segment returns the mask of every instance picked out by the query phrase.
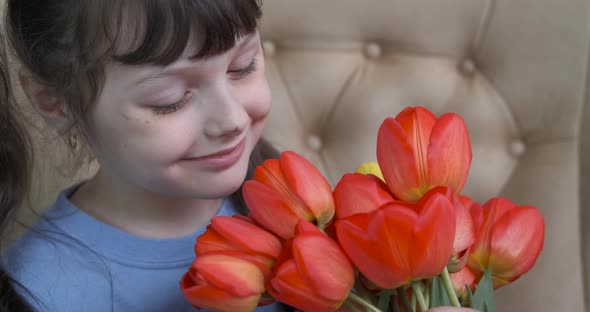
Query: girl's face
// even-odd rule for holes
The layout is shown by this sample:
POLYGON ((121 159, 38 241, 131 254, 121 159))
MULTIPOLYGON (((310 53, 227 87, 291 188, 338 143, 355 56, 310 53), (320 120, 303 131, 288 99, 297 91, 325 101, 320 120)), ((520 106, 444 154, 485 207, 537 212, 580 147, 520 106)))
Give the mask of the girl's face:
POLYGON ((265 75, 264 60, 258 32, 241 37, 232 49, 222 54, 203 59, 191 60, 187 57, 202 43, 190 41, 186 53, 177 61, 165 67, 146 65, 135 66, 116 64, 107 65, 104 87, 92 114, 90 127, 93 140, 91 144, 94 153, 101 165, 101 170, 115 181, 165 195, 199 198, 217 198, 229 195, 241 185, 246 174, 250 153, 261 135, 265 119, 270 110, 271 96, 265 75))

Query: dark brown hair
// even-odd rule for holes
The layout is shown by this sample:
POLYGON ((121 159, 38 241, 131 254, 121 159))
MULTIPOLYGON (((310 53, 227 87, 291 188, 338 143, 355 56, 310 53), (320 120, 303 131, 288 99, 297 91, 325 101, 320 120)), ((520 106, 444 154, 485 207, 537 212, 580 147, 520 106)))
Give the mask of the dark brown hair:
MULTIPOLYGON (((14 106, 16 106, 10 84, 9 74, 2 37, 0 35, 0 94, 2 94, 2 102, 0 102, 0 154, 0 236, 5 237, 7 231, 15 217, 16 209, 23 200, 29 185, 30 173, 32 162, 32 155, 29 136, 20 124, 20 115, 14 106)), ((0 267, 0 311, 33 311, 30 307, 14 289, 12 284, 17 282, 12 280, 4 270, 0 267)))
MULTIPOLYGON (((147 0, 139 1, 117 0, 7 0, 5 31, 11 51, 31 76, 63 99, 71 125, 62 132, 64 138, 79 136, 82 142, 87 142, 91 135, 88 125, 90 113, 104 83, 104 66, 108 63, 167 65, 176 60, 186 49, 190 38, 197 28, 204 41, 203 46, 192 54, 194 58, 204 58, 222 53, 232 48, 239 37, 255 31, 261 12, 261 3, 257 0, 147 0)), ((2 79, 0 83, 0 174, 0 223, 3 230, 11 221, 15 210, 21 203, 29 185, 32 152, 27 135, 16 119, 14 104, 6 69, 6 59, 1 59, 2 79)), ((12 308, 3 308, 0 302, 0 309, 26 311, 26 305, 9 286, 7 274, 0 274, 0 301, 9 302, 5 294, 11 295, 12 308)), ((262 139, 254 150, 251 158, 248 179, 252 174, 254 167, 262 163, 265 159, 278 157, 276 150, 262 139)), ((240 189, 231 198, 246 212, 240 189)))

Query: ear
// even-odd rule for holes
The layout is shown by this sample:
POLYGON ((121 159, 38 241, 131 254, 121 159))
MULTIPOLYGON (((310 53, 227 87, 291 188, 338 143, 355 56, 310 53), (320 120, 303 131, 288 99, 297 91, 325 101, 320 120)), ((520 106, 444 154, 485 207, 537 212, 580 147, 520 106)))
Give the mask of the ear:
POLYGON ((50 125, 59 130, 64 128, 68 121, 68 117, 66 112, 64 99, 53 89, 41 83, 29 73, 21 68, 18 74, 21 86, 25 94, 36 110, 45 120, 50 125))

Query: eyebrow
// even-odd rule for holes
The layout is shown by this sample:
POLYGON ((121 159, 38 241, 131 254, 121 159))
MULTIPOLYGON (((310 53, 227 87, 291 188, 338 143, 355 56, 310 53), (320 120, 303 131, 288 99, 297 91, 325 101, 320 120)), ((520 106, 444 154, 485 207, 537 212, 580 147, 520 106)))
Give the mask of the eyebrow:
MULTIPOLYGON (((249 43, 257 36, 257 32, 252 32, 243 37, 239 38, 239 42, 231 49, 229 50, 241 49, 249 43)), ((158 79, 163 77, 167 75, 166 70, 169 66, 165 66, 163 69, 156 74, 148 77, 143 78, 137 82, 137 85, 140 85, 152 80, 158 79)))

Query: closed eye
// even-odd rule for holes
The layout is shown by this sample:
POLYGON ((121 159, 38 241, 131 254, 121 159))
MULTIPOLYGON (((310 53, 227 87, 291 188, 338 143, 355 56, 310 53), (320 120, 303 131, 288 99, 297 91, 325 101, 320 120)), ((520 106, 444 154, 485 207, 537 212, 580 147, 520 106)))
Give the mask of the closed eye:
POLYGON ((249 65, 243 68, 234 70, 228 70, 228 72, 227 73, 231 75, 233 79, 239 79, 249 75, 250 74, 256 71, 257 67, 257 63, 255 58, 254 58, 249 65))
POLYGON ((175 112, 179 110, 191 100, 192 96, 192 92, 188 91, 187 91, 182 98, 182 99, 174 103, 165 105, 158 105, 152 106, 152 109, 155 114, 163 115, 168 114, 175 112))

